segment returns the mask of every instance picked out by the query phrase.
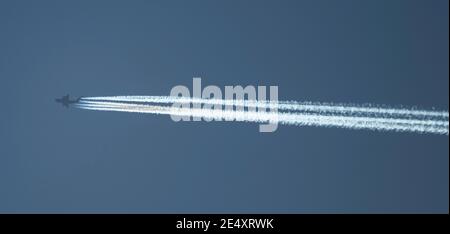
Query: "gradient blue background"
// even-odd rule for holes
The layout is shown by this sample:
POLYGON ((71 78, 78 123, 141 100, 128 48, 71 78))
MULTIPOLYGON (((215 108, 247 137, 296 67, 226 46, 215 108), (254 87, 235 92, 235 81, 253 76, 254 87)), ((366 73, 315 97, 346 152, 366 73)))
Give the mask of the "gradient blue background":
POLYGON ((192 86, 192 76, 202 76, 203 85, 279 85, 279 99, 285 100, 389 104, 448 110, 449 88, 449 4, 447 0, 402 0, 220 1, 18 1, 2 0, 0 5, 0 96, 2 104, 0 119, 0 212, 228 212, 327 213, 416 212, 447 213, 449 209, 449 136, 325 128, 282 126, 274 133, 258 133, 258 124, 226 122, 173 122, 168 116, 99 112, 62 107, 53 100, 67 93, 75 96, 126 95, 168 95, 174 85, 192 86))

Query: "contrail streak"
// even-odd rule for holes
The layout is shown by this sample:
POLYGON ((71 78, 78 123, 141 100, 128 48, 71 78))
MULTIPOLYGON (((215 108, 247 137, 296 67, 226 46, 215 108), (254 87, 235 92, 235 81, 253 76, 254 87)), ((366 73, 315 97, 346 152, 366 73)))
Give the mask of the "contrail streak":
POLYGON ((371 130, 428 133, 441 134, 449 134, 448 112, 388 108, 348 106, 328 104, 324 105, 318 104, 307 104, 295 102, 267 102, 235 100, 181 98, 177 97, 151 96, 118 96, 116 97, 85 97, 75 106, 79 108, 91 110, 143 113, 210 118, 208 119, 233 119, 237 121, 264 123, 270 122, 290 125, 336 127, 352 129, 367 129, 371 130), (275 110, 270 112, 262 111, 227 110, 218 109, 184 108, 165 106, 154 104, 170 104, 172 103, 192 103, 228 105, 265 108, 271 108, 275 110), (287 110, 287 112, 276 112, 279 110, 287 110))
POLYGON ((105 97, 84 97, 83 100, 108 101, 126 102, 149 103, 162 103, 166 104, 175 103, 195 103, 217 105, 254 107, 259 108, 275 108, 279 110, 300 111, 328 113, 353 114, 390 115, 403 116, 412 116, 422 118, 432 118, 434 117, 449 118, 449 113, 445 111, 432 111, 408 109, 382 108, 382 107, 363 106, 323 103, 322 103, 287 101, 262 101, 240 100, 208 99, 194 98, 163 96, 109 96, 105 97))

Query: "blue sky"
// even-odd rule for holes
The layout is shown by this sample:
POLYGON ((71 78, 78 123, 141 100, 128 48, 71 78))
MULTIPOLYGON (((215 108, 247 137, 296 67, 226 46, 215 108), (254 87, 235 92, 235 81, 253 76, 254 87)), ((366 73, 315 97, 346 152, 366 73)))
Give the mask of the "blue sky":
POLYGON ((98 112, 60 107, 53 99, 68 93, 75 96, 132 95, 168 95, 174 85, 192 86, 192 77, 202 77, 203 85, 278 85, 280 100, 386 104, 393 106, 414 106, 448 111, 449 83, 449 27, 448 0, 282 1, 6 1, 0 2, 0 88, 3 107, 0 117, 0 212, 168 212, 275 212, 279 213, 328 212, 402 212, 447 213, 449 196, 448 136, 376 132, 326 128, 280 126, 276 132, 268 134, 258 133, 258 124, 219 122, 174 122, 167 116, 98 112))

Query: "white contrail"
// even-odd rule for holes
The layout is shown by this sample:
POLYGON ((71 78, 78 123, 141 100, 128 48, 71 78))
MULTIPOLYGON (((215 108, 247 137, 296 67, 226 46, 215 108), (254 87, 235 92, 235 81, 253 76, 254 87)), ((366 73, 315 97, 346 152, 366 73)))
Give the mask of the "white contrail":
MULTIPOLYGON (((104 97, 83 98, 81 102, 75 106, 80 108, 92 110, 113 111, 160 114, 195 117, 200 117, 212 119, 233 119, 237 121, 255 122, 262 123, 269 122, 293 125, 306 126, 314 126, 337 127, 353 129, 366 129, 386 131, 398 131, 443 134, 449 135, 449 128, 448 115, 424 115, 427 111, 417 112, 414 119, 414 113, 400 112, 401 113, 407 113, 408 118, 397 118, 390 116, 375 117, 361 111, 356 115, 345 115, 353 112, 333 112, 325 114, 319 110, 318 113, 296 112, 262 112, 238 110, 231 110, 191 108, 181 108, 157 105, 152 105, 151 103, 173 103, 168 101, 172 97, 155 97, 150 103, 148 98, 120 98, 104 97), (148 101, 129 101, 143 99, 148 101)), ((258 105, 263 105, 256 102, 252 102, 258 105)), ((393 112, 398 109, 389 109, 393 112)), ((383 114, 383 109, 378 111, 383 114)), ((411 111, 409 110, 400 110, 403 111, 411 111)))
POLYGON ((412 116, 416 118, 449 118, 449 114, 448 111, 433 111, 409 109, 389 108, 378 107, 337 104, 325 103, 302 102, 290 101, 262 101, 240 100, 208 99, 165 96, 106 96, 104 97, 84 97, 83 100, 108 101, 126 102, 149 103, 195 103, 216 105, 237 106, 241 106, 270 109, 269 108, 281 110, 327 113, 334 113, 354 115, 382 115, 405 116, 412 116))

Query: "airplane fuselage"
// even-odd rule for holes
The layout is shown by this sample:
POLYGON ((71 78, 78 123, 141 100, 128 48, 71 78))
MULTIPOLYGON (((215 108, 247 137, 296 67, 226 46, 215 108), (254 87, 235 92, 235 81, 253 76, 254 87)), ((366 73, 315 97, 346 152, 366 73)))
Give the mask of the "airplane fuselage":
POLYGON ((70 104, 73 104, 78 103, 81 98, 79 98, 75 100, 70 100, 69 95, 66 95, 60 98, 56 98, 55 101, 62 104, 63 106, 68 107, 69 107, 70 104))

